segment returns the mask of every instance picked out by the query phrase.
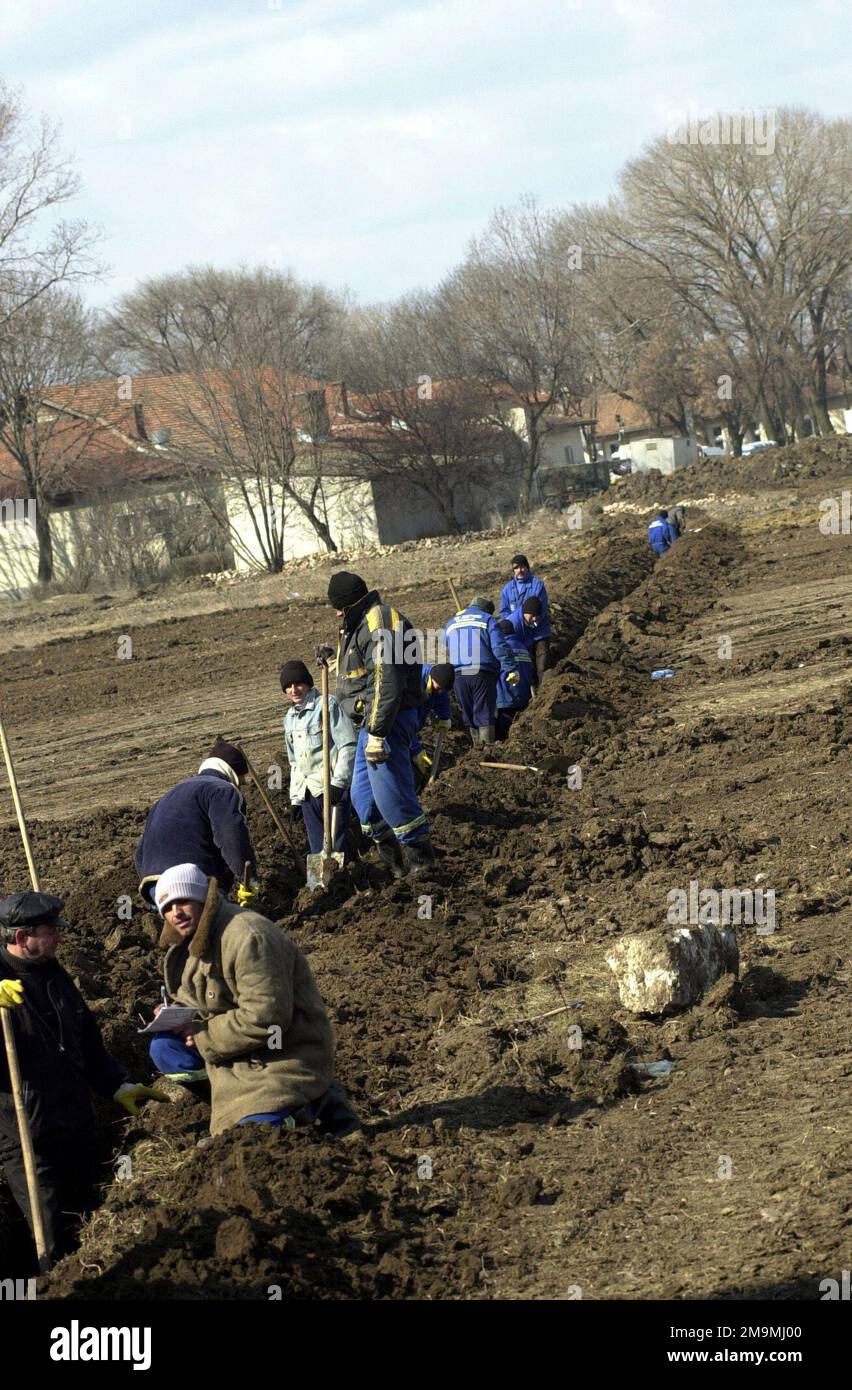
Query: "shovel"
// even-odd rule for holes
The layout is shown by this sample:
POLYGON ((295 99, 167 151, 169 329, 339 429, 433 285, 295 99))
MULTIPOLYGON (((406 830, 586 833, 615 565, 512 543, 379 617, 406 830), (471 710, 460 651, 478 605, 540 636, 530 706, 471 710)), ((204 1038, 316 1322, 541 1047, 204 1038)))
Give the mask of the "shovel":
POLYGON ((442 729, 436 733, 433 755, 433 761, 427 784, 434 782, 437 776, 440 764, 445 736, 445 731, 442 729))
POLYGON ((323 848, 321 854, 308 854, 306 862, 308 887, 314 890, 328 886, 336 872, 343 866, 344 858, 342 853, 333 851, 330 750, 328 658, 318 650, 317 655, 321 673, 323 760, 323 848))

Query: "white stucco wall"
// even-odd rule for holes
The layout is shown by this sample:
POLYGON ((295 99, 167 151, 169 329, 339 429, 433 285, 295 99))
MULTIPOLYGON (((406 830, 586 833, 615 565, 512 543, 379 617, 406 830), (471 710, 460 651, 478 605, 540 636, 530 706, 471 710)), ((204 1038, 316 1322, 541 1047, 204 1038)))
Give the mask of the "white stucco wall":
MULTIPOLYGON (((348 549, 375 543, 380 539, 370 482, 332 478, 323 480, 317 510, 328 526, 334 541, 341 548, 348 549)), ((236 569, 244 571, 263 567, 263 552, 256 533, 255 524, 263 533, 263 515, 255 489, 249 490, 249 506, 235 488, 225 492, 233 540, 236 569)), ((325 545, 313 526, 294 500, 288 498, 284 503, 284 559, 291 559, 326 550, 325 545)), ((309 479, 295 483, 298 490, 307 500, 312 490, 309 479)), ((273 491, 273 500, 279 519, 283 493, 280 487, 273 491)))

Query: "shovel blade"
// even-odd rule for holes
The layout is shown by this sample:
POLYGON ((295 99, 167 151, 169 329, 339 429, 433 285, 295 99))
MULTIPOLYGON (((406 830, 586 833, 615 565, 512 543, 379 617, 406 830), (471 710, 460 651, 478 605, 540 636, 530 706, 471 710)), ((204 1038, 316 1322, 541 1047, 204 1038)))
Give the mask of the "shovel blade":
POLYGON ((308 855, 306 860, 307 874, 307 886, 312 890, 327 887, 337 872, 343 867, 344 857, 342 853, 336 852, 327 855, 322 853, 308 855))

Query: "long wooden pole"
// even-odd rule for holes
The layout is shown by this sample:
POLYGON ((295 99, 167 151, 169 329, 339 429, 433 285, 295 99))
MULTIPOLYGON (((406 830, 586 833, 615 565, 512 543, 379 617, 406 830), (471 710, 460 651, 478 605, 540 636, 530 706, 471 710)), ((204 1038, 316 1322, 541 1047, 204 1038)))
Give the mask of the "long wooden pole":
MULTIPOLYGON (((12 1021, 9 1008, 0 1008, 5 1049, 19 1133, 36 1248, 40 1273, 46 1273, 49 1268, 49 1261, 42 1206, 33 1145, 23 1094, 23 1090, 12 1021)), ((0 740, 20 831, 34 891, 40 891, 40 884, 34 862, 3 719, 0 714, 0 740)))
POLYGON ((275 810, 249 760, 242 748, 247 763, 249 775, 263 802, 284 841, 289 845, 301 873, 305 873, 302 857, 291 835, 275 810))
POLYGON ((463 611, 463 606, 460 601, 459 596, 454 583, 452 579, 448 578, 447 580, 457 612, 463 611))

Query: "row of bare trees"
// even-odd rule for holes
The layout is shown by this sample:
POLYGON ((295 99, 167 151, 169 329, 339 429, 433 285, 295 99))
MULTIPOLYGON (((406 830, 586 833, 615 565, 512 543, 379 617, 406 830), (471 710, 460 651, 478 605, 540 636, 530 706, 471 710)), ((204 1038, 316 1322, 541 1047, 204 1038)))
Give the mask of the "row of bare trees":
MULTIPOLYGON (((132 381, 133 399, 157 415, 157 379, 168 378, 169 460, 184 484, 195 485, 235 552, 276 571, 285 563, 287 527, 298 518, 329 551, 337 547, 328 495, 348 479, 383 478, 430 499, 449 529, 459 529, 464 494, 494 478, 497 466, 517 476, 522 509, 534 500, 543 437, 554 409, 586 414, 600 392, 615 392, 641 406, 661 428, 692 434, 704 420, 726 424, 738 453, 746 430, 758 421, 777 442, 833 430, 827 403, 833 385, 852 377, 849 317, 852 306, 852 123, 794 109, 779 110, 770 144, 654 142, 624 168, 617 193, 608 203, 546 212, 531 200, 497 211, 456 268, 437 287, 371 308, 272 270, 192 268, 143 283, 96 322, 83 308, 74 281, 95 272, 90 234, 69 222, 40 237, 41 215, 73 196, 77 186, 49 127, 34 128, 14 96, 0 89, 0 443, 19 465, 38 507, 41 579, 52 574, 49 507, 104 420, 76 399, 90 380, 132 381), (250 531, 234 529, 221 502, 223 487, 239 504, 250 531), (328 418, 328 382, 347 383, 337 388, 338 432, 328 418)), ((141 424, 133 447, 157 451, 141 424)))

